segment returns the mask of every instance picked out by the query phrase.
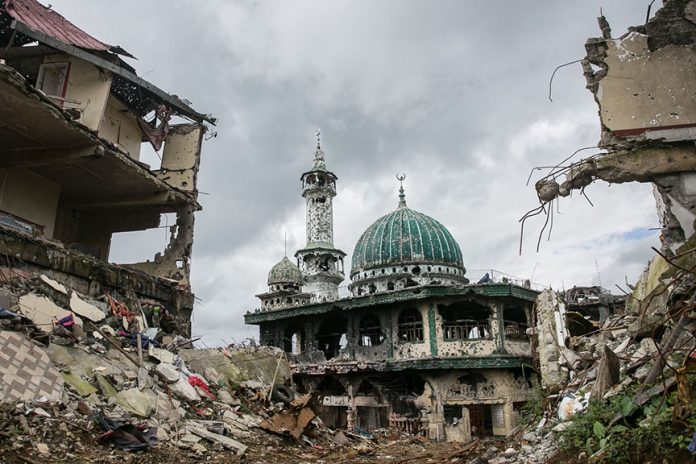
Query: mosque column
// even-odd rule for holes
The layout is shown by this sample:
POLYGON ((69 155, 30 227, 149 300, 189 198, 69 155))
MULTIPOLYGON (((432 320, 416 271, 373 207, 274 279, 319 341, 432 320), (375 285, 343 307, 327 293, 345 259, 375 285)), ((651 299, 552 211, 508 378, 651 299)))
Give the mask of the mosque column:
POLYGON ((502 302, 495 301, 490 304, 491 318, 490 316, 491 326, 491 335, 496 345, 496 352, 501 353, 506 353, 504 341, 503 303, 502 302))
POLYGON ((352 431, 357 425, 357 409, 355 397, 353 384, 352 383, 348 385, 347 392, 349 400, 349 405, 347 409, 347 428, 352 431))

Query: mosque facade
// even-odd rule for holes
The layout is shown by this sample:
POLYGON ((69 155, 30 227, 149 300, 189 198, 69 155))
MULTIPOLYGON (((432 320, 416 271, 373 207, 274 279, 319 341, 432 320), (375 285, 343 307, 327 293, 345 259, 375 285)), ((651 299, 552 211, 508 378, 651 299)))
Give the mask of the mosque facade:
POLYGON ((295 253, 296 263, 285 257, 268 272, 268 291, 258 295, 262 307, 245 315, 245 323, 259 325, 261 344, 279 347, 287 353, 297 391, 314 393, 315 406, 323 421, 331 427, 367 430, 391 427, 441 440, 468 442, 475 436, 508 434, 516 425, 521 405, 531 398, 538 382, 533 365, 533 340, 528 329, 535 324, 534 302, 538 293, 525 285, 481 279, 476 284, 468 280, 460 246, 447 228, 432 217, 408 207, 402 184, 396 209, 376 220, 359 238, 353 251, 347 296, 339 296, 339 286, 345 281, 344 252, 333 246, 333 199, 336 195, 337 176, 328 169, 318 136, 312 169, 301 175, 302 193, 306 203, 306 245, 295 253))

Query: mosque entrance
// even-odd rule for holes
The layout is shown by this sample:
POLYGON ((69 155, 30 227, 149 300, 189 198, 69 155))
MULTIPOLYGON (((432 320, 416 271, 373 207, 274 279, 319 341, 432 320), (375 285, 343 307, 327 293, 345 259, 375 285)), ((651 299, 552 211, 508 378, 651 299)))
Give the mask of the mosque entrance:
POLYGON ((486 404, 475 404, 466 406, 469 411, 469 417, 471 428, 471 432, 472 436, 488 436, 492 435, 492 419, 491 406, 486 404))

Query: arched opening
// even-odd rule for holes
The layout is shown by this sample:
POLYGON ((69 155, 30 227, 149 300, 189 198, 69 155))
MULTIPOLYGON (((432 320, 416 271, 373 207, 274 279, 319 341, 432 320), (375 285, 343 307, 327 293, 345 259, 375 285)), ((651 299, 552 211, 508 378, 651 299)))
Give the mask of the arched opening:
POLYGON ((488 339, 491 337, 490 324, 491 311, 488 307, 473 301, 460 301, 447 306, 443 305, 438 306, 439 312, 442 318, 443 334, 444 341, 454 341, 488 339))
POLYGON ((432 398, 432 386, 428 384, 423 377, 410 371, 405 371, 400 375, 398 379, 394 379, 391 389, 393 399, 389 402, 393 405, 390 415, 390 426, 403 432, 417 434, 423 425, 421 410, 433 407, 432 398))
POLYGON ((384 335, 381 328, 381 324, 379 318, 373 314, 366 314, 360 319, 359 326, 359 339, 358 341, 360 346, 377 346, 382 344, 384 340, 384 335))
POLYGON ((372 383, 366 379, 359 384, 355 398, 357 417, 357 425, 361 428, 368 431, 381 428, 386 428, 388 424, 387 404, 383 400, 382 396, 372 383))
POLYGON ((387 284, 387 290, 390 291, 394 290, 395 288, 394 282, 390 281, 387 284))
POLYGON ((527 341, 531 340, 527 334, 526 331, 529 326, 526 312, 524 308, 519 306, 506 306, 503 310, 504 335, 506 339, 510 340, 527 341))
POLYGON ((347 320, 341 316, 332 316, 324 319, 320 325, 316 335, 316 340, 319 350, 323 352, 326 360, 332 359, 338 355, 341 349, 347 345, 347 340, 346 336, 347 330, 347 320))
POLYGON ((283 340, 283 348, 286 353, 290 353, 294 355, 300 354, 302 352, 306 350, 306 339, 304 329, 297 324, 293 324, 285 328, 283 340))
POLYGON ((374 283, 370 283, 368 286, 369 293, 372 294, 376 293, 377 289, 376 285, 374 283))
POLYGON ((327 426, 335 429, 347 427, 347 414, 349 399, 345 388, 334 376, 326 376, 319 384, 315 390, 318 394, 317 399, 317 410, 322 420, 327 426))
POLYGON ((423 328, 423 322, 421 313, 415 308, 407 308, 400 312, 398 319, 398 339, 400 343, 415 343, 424 341, 423 328))

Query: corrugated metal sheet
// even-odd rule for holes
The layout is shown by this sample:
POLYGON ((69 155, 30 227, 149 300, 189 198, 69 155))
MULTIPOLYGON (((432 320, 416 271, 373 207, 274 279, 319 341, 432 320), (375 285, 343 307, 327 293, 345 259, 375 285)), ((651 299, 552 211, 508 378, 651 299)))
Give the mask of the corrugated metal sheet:
POLYGON ((8 14, 32 29, 42 32, 62 42, 78 47, 91 50, 110 51, 131 56, 119 47, 115 47, 100 41, 79 28, 55 11, 34 0, 5 0, 5 8, 8 14))

